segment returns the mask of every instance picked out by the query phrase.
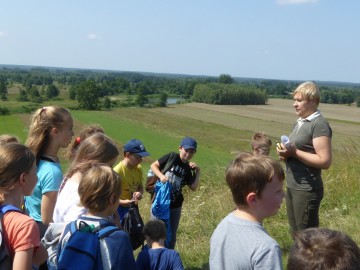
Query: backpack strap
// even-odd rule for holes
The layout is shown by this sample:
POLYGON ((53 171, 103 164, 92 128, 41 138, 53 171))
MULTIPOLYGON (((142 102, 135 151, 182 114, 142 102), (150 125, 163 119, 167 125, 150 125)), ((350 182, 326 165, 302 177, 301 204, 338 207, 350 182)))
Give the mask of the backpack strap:
POLYGON ((171 168, 175 161, 178 155, 178 154, 174 152, 170 152, 170 155, 164 167, 161 171, 163 174, 171 168))
POLYGON ((0 207, 0 212, 4 215, 6 213, 10 211, 13 211, 22 212, 21 210, 14 206, 10 204, 6 204, 1 206, 0 207))
POLYGON ((70 230, 71 234, 75 233, 77 230, 81 230, 81 227, 83 224, 89 227, 88 233, 96 233, 99 239, 103 238, 111 234, 111 233, 120 229, 109 222, 105 224, 102 225, 101 228, 94 230, 94 229, 93 225, 89 225, 84 221, 80 221, 80 225, 76 220, 74 221, 72 221, 70 225, 70 230))
POLYGON ((107 226, 101 229, 97 232, 98 238, 101 239, 107 236, 116 231, 120 230, 119 228, 113 225, 108 225, 110 226, 107 226))
POLYGON ((54 163, 56 162, 52 159, 48 157, 44 156, 39 156, 41 157, 38 159, 43 160, 53 163, 54 163))

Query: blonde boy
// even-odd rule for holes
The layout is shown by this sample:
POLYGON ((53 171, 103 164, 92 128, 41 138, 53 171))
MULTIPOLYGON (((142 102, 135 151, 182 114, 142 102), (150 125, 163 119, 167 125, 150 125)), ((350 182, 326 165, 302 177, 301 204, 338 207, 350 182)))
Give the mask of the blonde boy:
POLYGON ((256 132, 253 137, 251 143, 252 149, 254 154, 260 155, 264 155, 268 156, 269 155, 272 143, 271 139, 263 132, 256 132))
POLYGON ((283 187, 284 177, 284 171, 280 164, 266 156, 262 155, 256 155, 249 153, 240 153, 226 170, 226 181, 231 191, 234 201, 236 205, 236 209, 223 219, 215 230, 211 238, 210 247, 210 257, 209 261, 210 269, 220 269, 224 270, 239 269, 282 269, 281 251, 277 242, 269 236, 262 224, 264 219, 277 213, 280 207, 284 197, 283 187))

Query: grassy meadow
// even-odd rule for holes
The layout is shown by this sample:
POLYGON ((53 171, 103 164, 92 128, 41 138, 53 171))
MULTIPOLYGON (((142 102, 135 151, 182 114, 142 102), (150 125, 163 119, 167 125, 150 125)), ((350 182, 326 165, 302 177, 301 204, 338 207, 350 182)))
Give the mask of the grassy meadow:
MULTIPOLYGON (((108 135, 116 141, 119 147, 128 140, 134 138, 141 139, 151 155, 143 161, 144 180, 150 163, 170 151, 176 151, 182 136, 192 136, 198 140, 198 151, 193 160, 202 168, 200 186, 196 192, 192 192, 187 188, 183 189, 185 200, 178 235, 177 250, 179 251, 186 269, 208 269, 209 239, 216 226, 234 207, 230 193, 224 181, 224 170, 237 151, 250 151, 250 141, 254 131, 264 131, 272 138, 274 147, 270 155, 276 159, 275 143, 281 135, 289 133, 296 118, 290 100, 270 99, 268 105, 254 106, 222 106, 193 103, 170 106, 166 108, 134 108, 114 109, 110 111, 71 111, 75 122, 75 134, 85 125, 97 123, 103 127, 108 135)), ((321 208, 321 226, 345 231, 360 245, 360 199, 360 143, 360 129, 359 108, 348 106, 320 104, 320 109, 328 119, 333 130, 333 162, 331 168, 323 173, 325 193, 321 208)), ((277 215, 265 221, 264 225, 270 235, 278 241, 283 250, 284 264, 286 264, 288 250, 292 243, 288 230, 284 203, 277 215)), ((17 135, 24 143, 30 114, 13 114, 9 116, 0 116, 0 134, 9 133, 17 135)), ((145 222, 149 219, 150 206, 149 197, 147 193, 140 204, 140 210, 145 222)), ((63 171, 68 166, 64 151, 62 151, 63 171)), ((0 101, 0 106, 5 106, 5 103, 0 101)))

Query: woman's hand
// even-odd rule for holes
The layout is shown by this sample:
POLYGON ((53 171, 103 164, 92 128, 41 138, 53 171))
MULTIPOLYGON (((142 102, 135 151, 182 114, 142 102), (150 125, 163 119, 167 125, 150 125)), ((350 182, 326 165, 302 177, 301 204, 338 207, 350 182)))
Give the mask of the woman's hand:
POLYGON ((277 152, 279 156, 279 159, 283 161, 290 157, 292 157, 296 155, 296 149, 295 145, 291 143, 287 148, 281 143, 281 145, 282 149, 277 148, 277 152))

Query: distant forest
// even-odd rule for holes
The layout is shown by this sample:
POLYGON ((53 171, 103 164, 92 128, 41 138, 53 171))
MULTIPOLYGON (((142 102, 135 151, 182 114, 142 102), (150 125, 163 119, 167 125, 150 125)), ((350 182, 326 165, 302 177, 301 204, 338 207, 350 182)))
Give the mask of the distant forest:
MULTIPOLYGON (((0 103, 2 108, 6 107, 6 102, 8 98, 9 89, 18 89, 17 102, 32 102, 37 104, 47 100, 58 98, 61 91, 66 93, 65 98, 78 101, 78 108, 92 110, 122 106, 136 105, 141 106, 166 106, 166 101, 169 96, 179 97, 183 100, 216 104, 265 104, 268 97, 291 98, 291 93, 301 81, 272 80, 266 79, 234 78, 228 74, 221 74, 217 77, 209 76, 199 76, 137 72, 128 72, 41 67, 0 65, 0 99, 5 102, 0 103), (128 97, 126 102, 118 103, 113 97, 120 95, 128 97)), ((351 104, 355 102, 360 106, 360 84, 333 82, 324 82, 316 81, 321 91, 321 102, 335 104, 351 104)))

